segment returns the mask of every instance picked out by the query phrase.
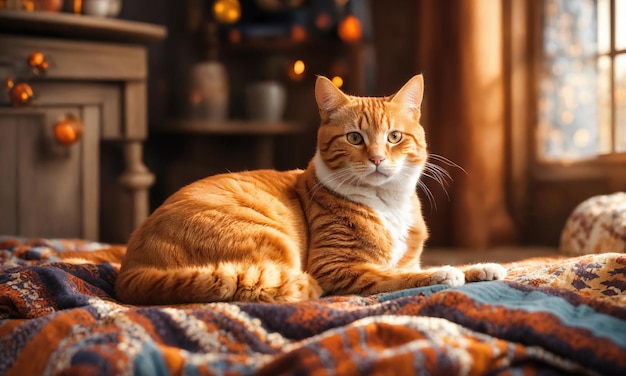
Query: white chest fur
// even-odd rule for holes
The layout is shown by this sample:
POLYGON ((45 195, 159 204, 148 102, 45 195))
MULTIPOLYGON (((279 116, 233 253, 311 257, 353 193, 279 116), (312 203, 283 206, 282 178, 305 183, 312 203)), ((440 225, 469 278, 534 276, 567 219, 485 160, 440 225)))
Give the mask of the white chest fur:
POLYGON ((407 239, 409 231, 415 222, 413 203, 411 198, 415 191, 415 186, 419 173, 416 173, 415 182, 412 186, 405 181, 401 187, 394 187, 393 183, 390 187, 373 187, 353 186, 333 178, 333 173, 325 165, 318 153, 314 159, 317 178, 325 185, 334 191, 341 194, 352 201, 364 204, 371 208, 377 215, 392 240, 392 248, 389 263, 390 267, 396 266, 407 250, 407 239))
POLYGON ((379 218, 392 239, 392 244, 391 257, 389 262, 389 266, 396 266, 399 261, 407 251, 407 245, 406 241, 408 236, 409 229, 413 225, 414 221, 412 204, 411 200, 399 200, 393 197, 383 198, 374 198, 362 202, 372 208, 379 218))

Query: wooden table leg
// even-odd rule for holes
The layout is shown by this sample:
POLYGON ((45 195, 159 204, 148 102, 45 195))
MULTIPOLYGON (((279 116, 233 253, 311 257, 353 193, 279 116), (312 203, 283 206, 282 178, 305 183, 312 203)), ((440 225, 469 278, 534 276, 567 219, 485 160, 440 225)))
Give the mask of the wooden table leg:
POLYGON ((123 148, 125 165, 125 169, 119 179, 119 184, 130 192, 132 202, 130 215, 132 228, 130 229, 129 234, 143 222, 147 217, 149 213, 149 203, 148 190, 154 184, 155 178, 143 162, 143 146, 142 141, 130 140, 124 142, 123 148))

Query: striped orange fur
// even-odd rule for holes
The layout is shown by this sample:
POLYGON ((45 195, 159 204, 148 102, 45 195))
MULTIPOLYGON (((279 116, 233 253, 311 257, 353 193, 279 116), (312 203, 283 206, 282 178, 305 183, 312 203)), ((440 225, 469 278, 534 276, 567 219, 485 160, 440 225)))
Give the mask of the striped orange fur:
POLYGON ((496 264, 483 264, 467 267, 465 271, 448 266, 424 270, 420 269, 420 255, 428 235, 415 189, 428 157, 424 131, 419 122, 424 79, 418 74, 393 96, 381 98, 365 98, 346 95, 324 77, 317 78, 315 93, 321 116, 316 153, 306 170, 286 171, 263 170, 216 175, 193 183, 181 189, 165 201, 131 236, 116 284, 116 294, 122 302, 134 304, 166 304, 223 301, 285 302, 316 298, 323 294, 370 294, 441 283, 458 286, 468 280, 498 279, 504 277, 505 269, 496 264))

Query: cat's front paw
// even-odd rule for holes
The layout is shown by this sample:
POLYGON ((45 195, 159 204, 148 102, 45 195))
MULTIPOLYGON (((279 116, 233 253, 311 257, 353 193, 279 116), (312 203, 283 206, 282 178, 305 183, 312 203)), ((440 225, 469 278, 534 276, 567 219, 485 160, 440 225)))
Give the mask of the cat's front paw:
POLYGON ((494 263, 482 263, 480 264, 471 265, 464 269, 465 279, 468 282, 486 281, 497 280, 501 280, 505 278, 507 274, 507 271, 502 265, 494 263))
POLYGON ((463 272, 457 268, 450 266, 444 266, 439 268, 428 270, 431 272, 432 284, 445 284, 451 286, 459 286, 464 285, 465 281, 465 276, 463 272))

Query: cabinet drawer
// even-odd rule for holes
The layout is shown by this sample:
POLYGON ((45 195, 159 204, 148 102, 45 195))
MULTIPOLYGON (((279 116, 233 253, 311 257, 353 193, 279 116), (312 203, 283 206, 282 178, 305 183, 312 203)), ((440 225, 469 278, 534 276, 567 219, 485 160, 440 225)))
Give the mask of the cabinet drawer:
POLYGON ((35 51, 41 51, 50 65, 47 72, 39 77, 45 79, 98 80, 142 80, 146 78, 147 74, 145 49, 135 46, 118 44, 72 41, 5 36, 0 36, 0 64, 4 67, 3 71, 12 71, 15 76, 21 78, 32 75, 27 62, 28 56, 35 51))

